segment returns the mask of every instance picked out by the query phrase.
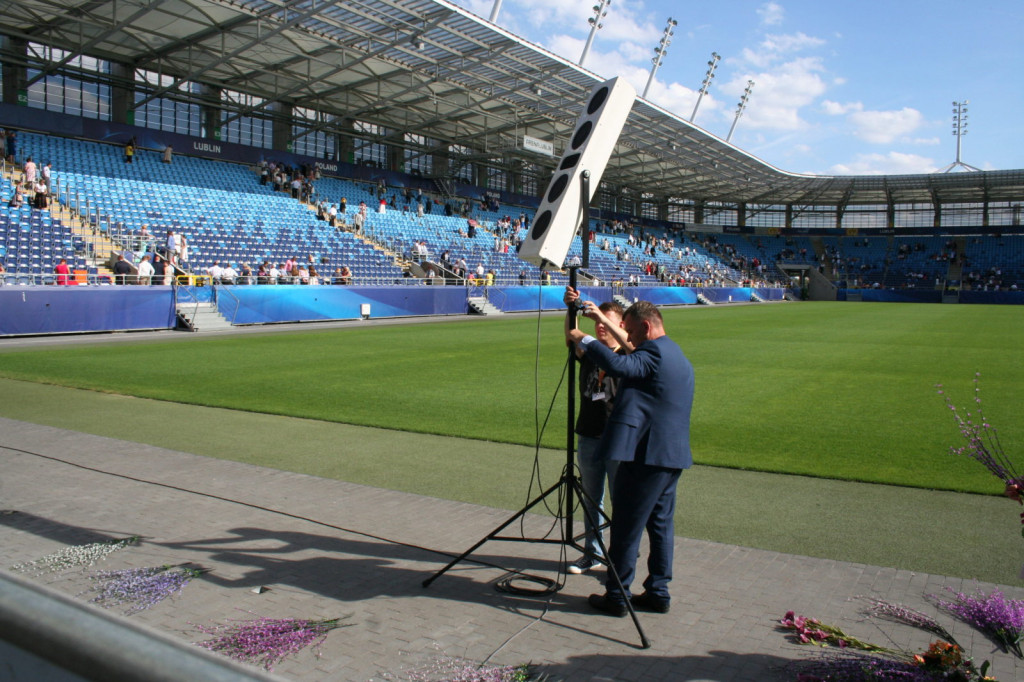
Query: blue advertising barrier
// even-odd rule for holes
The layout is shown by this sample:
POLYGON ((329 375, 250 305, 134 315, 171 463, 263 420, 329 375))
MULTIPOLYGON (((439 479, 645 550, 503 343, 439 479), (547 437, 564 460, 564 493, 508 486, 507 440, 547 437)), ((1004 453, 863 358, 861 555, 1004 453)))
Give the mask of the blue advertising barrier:
POLYGON ((65 286, 2 286, 0 290, 0 335, 48 334, 127 330, 169 329, 175 326, 175 312, 171 286, 117 286, 95 287, 65 286))
POLYGON ((462 315, 468 312, 466 288, 460 287, 426 286, 372 287, 276 285, 226 286, 231 295, 220 294, 217 298, 218 310, 233 324, 257 324, 282 322, 357 319, 362 318, 362 305, 370 304, 369 316, 374 318, 434 315, 462 315))
POLYGON ((959 295, 959 303, 984 304, 1024 304, 1024 291, 1001 291, 997 292, 991 291, 962 291, 959 295))
POLYGON ((901 290, 871 289, 858 289, 852 290, 842 289, 837 292, 837 300, 846 301, 849 293, 859 294, 862 302, 904 302, 927 303, 940 303, 942 299, 942 292, 934 290, 917 290, 913 289, 901 290))
MULTIPOLYGON (((467 315, 470 290, 461 286, 348 286, 254 285, 218 287, 216 297, 218 309, 232 324, 266 324, 287 322, 359 319, 364 317, 364 305, 370 306, 365 315, 372 318, 467 315)), ((0 336, 175 328, 174 294, 171 287, 114 286, 94 287, 64 286, 1 286, 0 291, 0 336)), ((619 293, 629 301, 648 300, 660 306, 695 305, 699 293, 718 303, 750 301, 750 288, 627 287, 614 289, 606 287, 580 287, 583 298, 603 303, 619 293)), ((489 287, 485 292, 491 303, 507 313, 564 309, 562 286, 489 287)), ((181 286, 177 296, 184 309, 193 302, 214 300, 214 288, 181 286)), ((782 289, 758 289, 758 295, 767 300, 781 300, 782 289)))

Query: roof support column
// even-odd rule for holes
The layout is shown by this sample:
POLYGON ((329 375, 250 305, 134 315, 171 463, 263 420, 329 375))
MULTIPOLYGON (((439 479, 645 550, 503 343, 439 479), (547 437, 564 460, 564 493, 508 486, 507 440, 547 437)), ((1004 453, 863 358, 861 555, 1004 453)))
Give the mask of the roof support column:
POLYGON ((747 206, 745 202, 739 202, 737 205, 737 226, 742 228, 746 226, 747 218, 747 206))
POLYGON ((523 182, 523 170, 524 162, 518 158, 511 161, 511 166, 508 171, 508 186, 511 192, 518 194, 522 194, 523 182))
POLYGON ((110 62, 110 69, 115 83, 111 86, 111 122, 134 125, 134 68, 130 65, 118 62, 110 62))
POLYGON ((387 166, 388 170, 400 172, 404 172, 405 161, 404 150, 400 145, 394 144, 387 144, 387 166))
POLYGON ((282 102, 271 102, 267 107, 273 114, 271 125, 272 125, 272 147, 274 150, 292 152, 292 147, 291 138, 292 134, 293 112, 293 105, 282 102))
POLYGON ((433 175, 437 177, 446 177, 449 171, 450 165, 450 158, 447 152, 440 153, 432 154, 432 161, 433 175))
POLYGON ((222 118, 221 101, 221 88, 203 84, 200 88, 199 98, 200 102, 200 118, 202 122, 201 135, 206 139, 221 140, 221 122, 222 118))
POLYGON ((0 61, 3 65, 3 76, 2 99, 3 103, 27 105, 27 70, 24 65, 27 58, 27 49, 28 41, 20 38, 16 38, 4 35, 0 37, 0 61))
POLYGON ((336 137, 336 151, 338 160, 347 163, 354 163, 354 123, 349 118, 338 122, 338 126, 341 131, 336 137))

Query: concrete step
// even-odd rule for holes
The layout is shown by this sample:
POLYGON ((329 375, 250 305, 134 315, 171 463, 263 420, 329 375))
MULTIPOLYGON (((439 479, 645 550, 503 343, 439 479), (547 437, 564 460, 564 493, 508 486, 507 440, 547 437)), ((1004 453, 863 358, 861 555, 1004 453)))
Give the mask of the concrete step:
POLYGON ((221 315, 214 303, 191 303, 177 306, 176 312, 190 324, 193 331, 220 331, 232 328, 232 324, 221 315))
POLYGON ((502 315, 504 312, 492 304, 483 297, 470 297, 467 299, 471 309, 471 311, 483 315, 502 315))

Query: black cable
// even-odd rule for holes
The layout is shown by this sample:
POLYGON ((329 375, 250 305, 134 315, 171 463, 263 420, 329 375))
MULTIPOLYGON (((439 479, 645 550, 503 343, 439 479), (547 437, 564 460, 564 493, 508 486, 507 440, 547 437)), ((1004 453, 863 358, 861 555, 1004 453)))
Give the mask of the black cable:
POLYGON ((516 575, 510 575, 499 580, 496 584, 496 589, 500 592, 522 596, 542 596, 555 593, 561 588, 560 584, 554 580, 547 578, 526 574, 520 574, 516 575), (540 584, 545 586, 539 589, 537 588, 521 587, 516 585, 515 582, 527 582, 540 584))
MULTIPOLYGON (((297 514, 211 493, 198 491, 183 487, 105 470, 66 460, 53 456, 0 444, 0 448, 60 463, 80 469, 135 482, 156 486, 242 506, 306 522, 339 531, 402 547, 420 550, 446 558, 456 558, 455 554, 411 543, 404 542, 366 532, 351 529, 297 514)), ((514 569, 478 559, 467 559, 480 565, 503 570, 509 573, 520 573, 514 569)))

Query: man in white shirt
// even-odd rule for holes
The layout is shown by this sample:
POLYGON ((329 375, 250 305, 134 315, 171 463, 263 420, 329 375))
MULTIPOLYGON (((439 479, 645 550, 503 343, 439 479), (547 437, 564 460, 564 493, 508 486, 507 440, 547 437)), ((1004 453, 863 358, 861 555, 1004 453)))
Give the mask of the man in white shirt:
POLYGON ((222 275, 223 271, 218 261, 213 264, 213 265, 207 268, 207 273, 213 281, 219 281, 222 275))
POLYGON ((222 283, 227 284, 234 284, 236 279, 238 276, 238 272, 234 269, 233 264, 228 263, 227 267, 222 269, 220 275, 222 283))
POLYGON ((148 255, 142 257, 142 259, 138 266, 138 285, 148 285, 151 283, 151 279, 155 271, 148 255))

